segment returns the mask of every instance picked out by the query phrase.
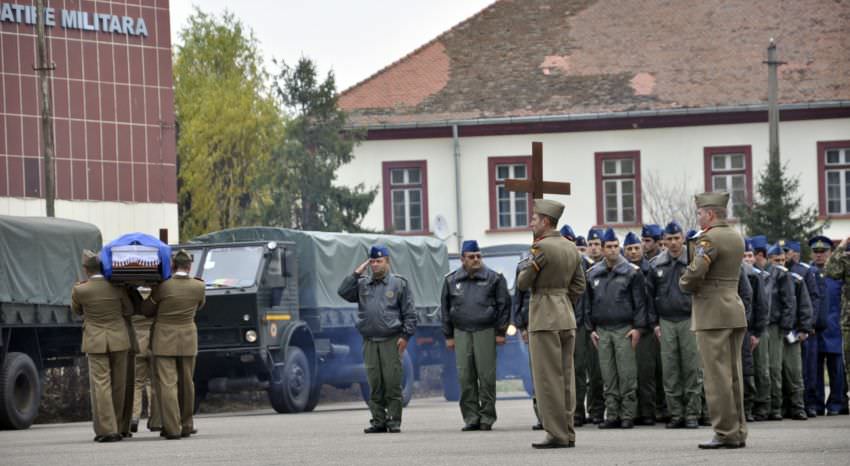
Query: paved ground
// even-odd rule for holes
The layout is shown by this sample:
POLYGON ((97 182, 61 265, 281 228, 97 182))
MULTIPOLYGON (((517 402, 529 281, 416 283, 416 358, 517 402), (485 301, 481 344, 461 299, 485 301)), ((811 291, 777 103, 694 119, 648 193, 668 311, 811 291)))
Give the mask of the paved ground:
POLYGON ((548 451, 532 450, 529 444, 542 438, 541 433, 530 431, 533 416, 529 399, 500 399, 497 404, 500 419, 492 432, 460 433, 461 421, 456 404, 430 398, 416 399, 404 411, 403 434, 365 435, 361 433, 370 416, 362 403, 343 403, 320 405, 316 412, 296 415, 279 415, 271 411, 199 416, 196 421, 200 435, 177 441, 166 441, 149 432, 137 434, 134 438, 113 444, 93 444, 90 423, 37 425, 26 431, 0 431, 0 465, 32 465, 55 464, 70 465, 157 464, 344 464, 415 465, 552 464, 746 464, 750 465, 815 464, 841 465, 850 463, 850 416, 823 417, 813 420, 760 423, 751 425, 747 449, 714 452, 698 450, 696 444, 711 437, 711 429, 669 431, 661 426, 609 431, 588 427, 578 429, 577 448, 548 451))

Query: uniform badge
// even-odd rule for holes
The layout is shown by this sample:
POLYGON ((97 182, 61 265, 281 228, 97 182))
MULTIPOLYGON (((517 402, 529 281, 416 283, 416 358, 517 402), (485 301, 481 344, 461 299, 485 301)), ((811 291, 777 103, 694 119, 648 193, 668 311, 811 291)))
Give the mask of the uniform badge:
POLYGON ((593 286, 596 287, 599 285, 600 279, 595 279, 593 283, 593 286))
POLYGON ((387 298, 392 299, 394 296, 394 292, 391 290, 387 290, 385 294, 387 298))
POLYGON ((663 277, 663 270, 657 270, 657 275, 659 278, 663 277))
POLYGON ((462 284, 459 282, 457 282, 456 285, 456 289, 459 290, 462 288, 462 284))

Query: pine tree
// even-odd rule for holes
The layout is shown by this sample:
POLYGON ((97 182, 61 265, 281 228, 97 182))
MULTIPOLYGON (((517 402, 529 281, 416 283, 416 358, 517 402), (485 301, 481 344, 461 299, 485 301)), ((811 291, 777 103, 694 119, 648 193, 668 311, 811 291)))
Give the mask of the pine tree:
POLYGON ((786 175, 786 166, 782 168, 778 162, 770 161, 765 170, 761 172, 758 184, 759 199, 753 202, 751 206, 736 213, 741 219, 746 228, 748 235, 765 235, 771 243, 781 239, 792 240, 799 240, 804 246, 808 238, 821 232, 826 227, 827 221, 819 225, 817 210, 811 206, 803 208, 802 196, 798 195, 799 183, 798 177, 786 175))

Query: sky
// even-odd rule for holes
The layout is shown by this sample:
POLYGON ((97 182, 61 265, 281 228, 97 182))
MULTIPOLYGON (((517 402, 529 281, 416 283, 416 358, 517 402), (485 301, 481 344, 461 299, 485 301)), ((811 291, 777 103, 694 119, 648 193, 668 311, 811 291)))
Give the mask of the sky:
POLYGON ((263 52, 266 69, 273 73, 272 57, 293 65, 301 56, 310 57, 317 65, 322 77, 332 68, 336 78, 337 90, 342 91, 363 80, 491 4, 493 0, 240 0, 170 0, 172 44, 180 44, 180 31, 188 24, 187 20, 196 6, 206 13, 219 15, 227 9, 252 31, 259 42, 259 49, 263 52))

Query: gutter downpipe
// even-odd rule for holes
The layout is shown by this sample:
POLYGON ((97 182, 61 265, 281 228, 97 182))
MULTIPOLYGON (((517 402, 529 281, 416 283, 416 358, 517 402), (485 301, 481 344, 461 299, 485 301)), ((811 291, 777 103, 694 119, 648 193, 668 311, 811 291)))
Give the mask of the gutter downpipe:
POLYGON ((460 151, 458 125, 454 124, 452 127, 454 160, 454 168, 456 203, 455 209, 457 226, 456 231, 457 247, 457 251, 460 251, 463 239, 462 228, 461 186, 460 185, 460 151))

